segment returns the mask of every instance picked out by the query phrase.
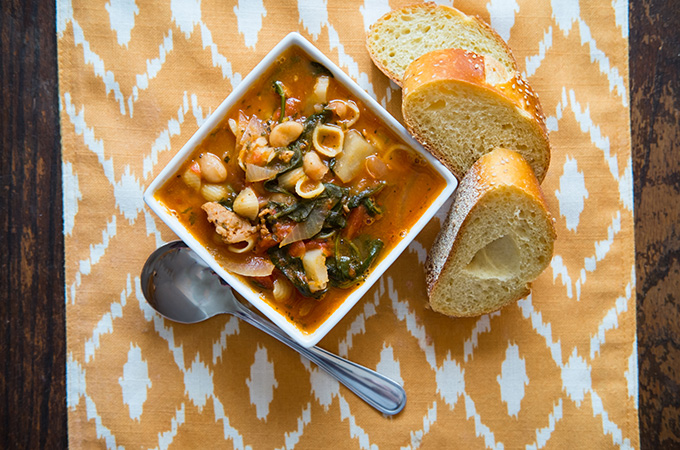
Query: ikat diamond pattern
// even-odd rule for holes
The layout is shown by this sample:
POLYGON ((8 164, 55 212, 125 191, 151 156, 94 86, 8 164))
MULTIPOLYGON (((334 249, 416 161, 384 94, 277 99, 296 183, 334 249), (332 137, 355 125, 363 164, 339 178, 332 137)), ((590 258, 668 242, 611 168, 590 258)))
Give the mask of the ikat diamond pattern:
POLYGON ((457 1, 455 7, 486 19, 509 43, 525 75, 539 94, 548 119, 553 152, 551 167, 543 186, 559 235, 552 264, 535 283, 532 295, 496 313, 477 318, 453 320, 426 308, 423 263, 445 210, 440 213, 370 292, 319 345, 400 381, 408 393, 406 410, 391 419, 382 416, 297 354, 234 318, 216 318, 196 326, 179 325, 163 320, 146 305, 139 287, 139 270, 150 251, 175 237, 144 205, 141 193, 163 166, 258 61, 288 32, 300 31, 400 120, 400 90, 373 66, 364 48, 364 32, 379 16, 406 2, 379 0, 349 1, 199 0, 58 0, 59 81, 63 163, 68 355, 67 378, 70 444, 75 448, 172 448, 305 449, 320 448, 403 449, 478 448, 638 448, 632 179, 628 105, 628 3, 624 0, 521 0, 457 1))

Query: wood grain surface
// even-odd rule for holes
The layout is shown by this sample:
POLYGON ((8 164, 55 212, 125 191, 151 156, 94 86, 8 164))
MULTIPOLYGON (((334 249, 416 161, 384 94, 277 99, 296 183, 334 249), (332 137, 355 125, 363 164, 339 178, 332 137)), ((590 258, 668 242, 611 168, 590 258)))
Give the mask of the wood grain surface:
POLYGON ((680 194, 680 2, 673 0, 657 2, 647 0, 630 2, 630 86, 635 208, 637 317, 640 390, 639 402, 641 445, 645 449, 680 448, 680 194))
MULTIPOLYGON (((65 366, 65 329, 60 145, 54 2, 3 0, 0 4, 0 137, 3 146, 0 155, 0 432, 0 448, 66 448, 67 442, 65 366)), ((680 72, 680 1, 633 0, 630 4, 630 90, 634 175, 640 393, 640 435, 642 449, 680 448, 680 72)))
POLYGON ((0 158, 0 281, 0 448, 64 448, 67 444, 67 430, 65 388, 65 317, 64 298, 61 167, 54 2, 41 1, 3 0, 0 4, 0 59, 0 137, 3 143, 0 158))

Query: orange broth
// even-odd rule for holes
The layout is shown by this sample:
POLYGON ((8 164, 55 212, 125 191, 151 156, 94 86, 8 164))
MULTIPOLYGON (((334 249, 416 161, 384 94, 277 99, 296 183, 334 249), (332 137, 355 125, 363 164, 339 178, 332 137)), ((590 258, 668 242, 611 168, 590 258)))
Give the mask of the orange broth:
MULTIPOLYGON (((156 194, 156 198, 163 203, 227 271, 233 263, 247 263, 255 258, 253 252, 238 254, 229 250, 200 206, 206 202, 201 193, 185 183, 181 175, 205 152, 210 152, 226 160, 227 178, 224 183, 237 193, 247 186, 252 186, 262 206, 270 194, 262 187, 262 182, 246 182, 243 169, 239 166, 237 142, 228 122, 230 118, 238 121, 240 113, 249 116, 255 115, 263 121, 271 120, 271 126, 277 125, 281 98, 272 87, 273 81, 283 82, 288 99, 285 116, 290 120, 302 121, 316 110, 309 100, 319 75, 318 67, 311 64, 307 56, 297 49, 291 49, 278 59, 276 63, 246 94, 241 101, 234 105, 227 116, 197 148, 180 170, 156 194)), ((375 148, 375 154, 368 158, 375 164, 363 164, 358 174, 349 183, 344 183, 329 169, 322 181, 350 188, 353 193, 381 181, 387 184, 372 199, 383 212, 373 217, 367 214, 355 233, 379 238, 385 244, 377 257, 370 266, 370 271, 392 250, 445 187, 445 181, 428 162, 411 149, 399 148, 386 155, 395 144, 406 145, 356 98, 330 76, 326 99, 353 100, 358 107, 361 117, 348 128, 358 130, 375 148)), ((269 286, 262 287, 262 281, 236 275, 249 284, 274 308, 286 316, 303 332, 311 333, 360 285, 366 274, 349 288, 328 287, 328 291, 319 299, 305 296, 293 288, 291 296, 284 301, 276 301, 269 286)), ((274 268, 273 278, 282 278, 281 272, 274 268)), ((329 164, 331 158, 321 157, 325 164, 329 164)), ((333 245, 332 237, 327 239, 329 247, 333 245)), ((337 234, 348 232, 346 227, 337 234)))

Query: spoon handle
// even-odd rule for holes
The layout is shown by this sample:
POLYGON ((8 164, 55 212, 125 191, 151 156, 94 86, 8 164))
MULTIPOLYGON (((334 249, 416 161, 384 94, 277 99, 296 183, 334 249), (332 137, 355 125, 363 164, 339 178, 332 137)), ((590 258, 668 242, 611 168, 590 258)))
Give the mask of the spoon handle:
POLYGON ((233 314, 270 335, 300 353, 341 383, 370 405, 386 415, 394 415, 402 410, 406 402, 406 394, 403 388, 396 382, 372 370, 343 358, 316 346, 308 348, 301 346, 276 327, 238 302, 238 309, 233 314))

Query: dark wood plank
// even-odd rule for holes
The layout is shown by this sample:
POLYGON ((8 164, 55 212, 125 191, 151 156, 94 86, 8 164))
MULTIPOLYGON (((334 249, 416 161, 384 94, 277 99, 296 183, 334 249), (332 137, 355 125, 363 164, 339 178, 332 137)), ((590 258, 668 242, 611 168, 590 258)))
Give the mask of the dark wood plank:
POLYGON ((61 171, 54 3, 42 1, 3 0, 0 4, 0 138, 2 142, 0 159, 0 320, 0 448, 64 448, 67 444, 65 386, 65 331, 61 171))
POLYGON ((658 1, 633 0, 629 11, 630 25, 630 65, 631 119, 634 172, 638 341, 640 392, 639 398, 641 447, 645 449, 680 448, 680 194, 680 3, 675 0, 658 1))

